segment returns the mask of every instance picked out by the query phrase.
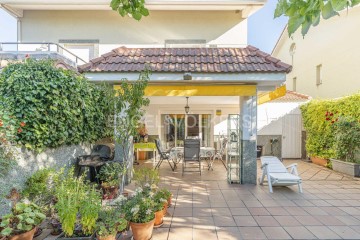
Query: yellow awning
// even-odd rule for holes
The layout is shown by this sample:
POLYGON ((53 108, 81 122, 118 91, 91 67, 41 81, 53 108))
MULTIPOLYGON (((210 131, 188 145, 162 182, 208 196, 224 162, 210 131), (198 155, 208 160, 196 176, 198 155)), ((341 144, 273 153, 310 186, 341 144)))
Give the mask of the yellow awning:
MULTIPOLYGON (((256 86, 254 85, 212 85, 210 86, 196 85, 151 85, 146 88, 145 92, 145 96, 182 96, 180 97, 187 96, 252 96, 256 95, 256 86)), ((117 90, 121 87, 117 85, 113 87, 117 90)))
POLYGON ((283 85, 274 90, 275 91, 265 93, 258 96, 258 105, 260 105, 269 101, 276 99, 280 97, 285 96, 286 92, 286 87, 287 86, 283 85))

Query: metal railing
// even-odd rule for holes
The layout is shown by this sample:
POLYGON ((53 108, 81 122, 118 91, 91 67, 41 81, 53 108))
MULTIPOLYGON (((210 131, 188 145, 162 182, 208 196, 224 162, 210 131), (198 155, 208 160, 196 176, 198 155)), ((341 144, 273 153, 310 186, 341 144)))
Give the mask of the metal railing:
POLYGON ((76 64, 84 64, 88 62, 79 57, 67 49, 57 43, 49 42, 0 42, 0 51, 9 52, 17 51, 18 52, 26 52, 37 51, 52 52, 56 52, 62 55, 63 55, 64 51, 76 60, 74 60, 76 64), (23 45, 25 46, 36 45, 40 45, 40 47, 39 47, 34 50, 28 50, 31 48, 24 48, 24 50, 18 50, 21 49, 23 45), (12 46, 16 46, 16 50, 4 50, 4 46, 12 46))

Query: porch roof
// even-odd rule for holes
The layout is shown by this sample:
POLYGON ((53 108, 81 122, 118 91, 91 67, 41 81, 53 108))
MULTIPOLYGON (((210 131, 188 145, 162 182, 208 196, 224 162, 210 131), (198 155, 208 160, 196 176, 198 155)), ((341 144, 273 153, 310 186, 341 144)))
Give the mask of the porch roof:
POLYGON ((78 67, 79 72, 107 73, 116 72, 128 73, 135 72, 142 72, 147 65, 153 73, 182 73, 186 72, 193 73, 227 73, 231 74, 242 73, 287 73, 291 71, 291 66, 252 46, 248 46, 244 48, 131 48, 121 47, 92 60, 88 63, 78 67))

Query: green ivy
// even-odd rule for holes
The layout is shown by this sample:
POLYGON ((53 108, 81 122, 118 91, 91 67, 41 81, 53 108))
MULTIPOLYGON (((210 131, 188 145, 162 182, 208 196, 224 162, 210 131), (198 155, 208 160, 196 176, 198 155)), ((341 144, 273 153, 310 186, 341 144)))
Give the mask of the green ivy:
POLYGON ((0 94, 5 100, 0 103, 0 109, 4 108, 12 115, 26 124, 21 131, 16 133, 15 140, 29 149, 40 151, 48 147, 52 148, 67 144, 77 144, 83 142, 93 142, 104 137, 110 136, 112 132, 112 127, 108 124, 109 117, 113 115, 113 97, 109 92, 106 86, 100 86, 89 83, 84 77, 73 71, 55 68, 52 61, 45 60, 37 61, 32 59, 28 59, 23 63, 14 63, 4 68, 0 76, 0 94))
POLYGON ((303 118, 304 126, 307 132, 307 136, 306 147, 307 151, 310 156, 316 156, 326 158, 332 158, 336 157, 335 147, 336 139, 336 122, 343 117, 350 117, 354 119, 360 119, 360 110, 359 106, 360 98, 360 93, 351 96, 342 98, 337 100, 314 100, 303 106, 301 108, 303 118))

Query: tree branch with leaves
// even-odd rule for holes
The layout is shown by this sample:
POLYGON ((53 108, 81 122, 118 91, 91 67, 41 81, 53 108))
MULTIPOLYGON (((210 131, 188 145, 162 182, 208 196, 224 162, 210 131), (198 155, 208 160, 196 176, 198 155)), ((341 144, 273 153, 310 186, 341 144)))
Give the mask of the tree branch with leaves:
POLYGON ((139 21, 143 16, 147 16, 149 15, 149 11, 148 10, 145 6, 145 0, 112 0, 110 4, 111 8, 115 11, 117 11, 123 18, 127 15, 139 21))
POLYGON ((339 12, 350 7, 354 7, 360 3, 360 0, 279 0, 276 7, 274 15, 275 18, 282 16, 286 16, 289 17, 288 24, 288 28, 287 26, 289 37, 298 30, 301 26, 301 32, 304 37, 309 30, 311 26, 315 27, 319 24, 321 16, 324 19, 328 19, 335 16, 339 16, 339 12))

